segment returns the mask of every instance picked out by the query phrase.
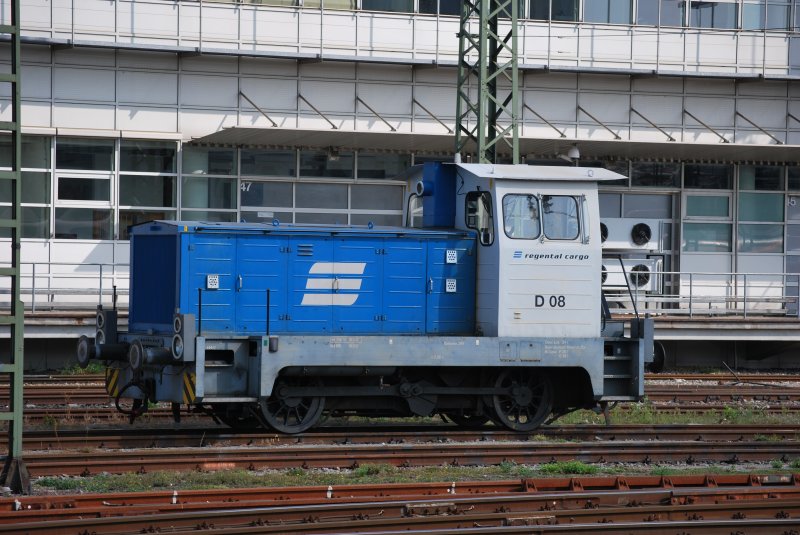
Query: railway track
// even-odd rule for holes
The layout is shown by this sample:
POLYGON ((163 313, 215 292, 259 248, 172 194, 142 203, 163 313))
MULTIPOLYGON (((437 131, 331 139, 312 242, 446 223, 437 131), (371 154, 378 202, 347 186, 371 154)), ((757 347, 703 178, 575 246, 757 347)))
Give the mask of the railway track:
MULTIPOLYGON (((379 444, 483 442, 510 442, 529 441, 533 442, 584 441, 600 440, 607 441, 692 441, 771 442, 800 440, 800 426, 700 425, 559 425, 543 427, 532 435, 520 434, 491 426, 470 430, 441 425, 413 426, 386 425, 365 427, 339 426, 324 427, 297 435, 286 435, 262 431, 234 432, 227 428, 213 427, 171 429, 138 427, 27 431, 23 437, 25 450, 31 451, 138 448, 266 446, 310 445, 379 444)), ((6 447, 7 436, 0 435, 0 447, 6 447)))
POLYGON ((524 479, 516 482, 466 483, 260 489, 139 493, 131 495, 87 495, 75 497, 42 497, 0 500, 0 532, 46 533, 50 534, 159 532, 213 529, 215 533, 335 533, 359 531, 406 532, 439 534, 472 531, 480 533, 538 533, 567 531, 574 533, 620 532, 647 532, 728 533, 747 528, 749 533, 794 527, 800 518, 800 486, 796 476, 681 476, 669 477, 524 479))

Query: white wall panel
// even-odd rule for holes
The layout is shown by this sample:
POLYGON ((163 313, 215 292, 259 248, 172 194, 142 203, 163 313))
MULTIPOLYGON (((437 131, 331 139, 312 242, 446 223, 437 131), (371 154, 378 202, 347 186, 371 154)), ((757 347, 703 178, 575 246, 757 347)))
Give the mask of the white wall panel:
POLYGON ((181 58, 181 69, 188 72, 213 73, 225 73, 232 74, 238 71, 237 59, 233 57, 207 56, 186 56, 181 58))
POLYGON ((51 127, 51 104, 48 102, 32 102, 23 100, 22 105, 22 115, 25 126, 46 127, 51 127))
MULTIPOLYGON (((330 131, 331 127, 329 123, 323 119, 318 115, 304 115, 306 114, 298 116, 298 128, 318 129, 319 130, 330 131)), ((327 115, 328 119, 332 121, 338 129, 346 131, 354 129, 354 120, 350 117, 346 117, 327 115)))
POLYGON ((354 49, 357 45, 356 37, 357 17, 355 13, 346 11, 331 11, 324 14, 323 21, 322 35, 326 48, 337 49, 354 49))
POLYGON ((700 65, 716 65, 731 66, 736 64, 736 34, 732 32, 728 33, 711 33, 706 31, 701 33, 691 34, 687 34, 687 63, 694 63, 700 65))
MULTIPOLYGON (((301 82, 300 91, 305 98, 318 109, 323 112, 334 112, 353 113, 355 106, 355 83, 349 82, 341 82, 309 80, 305 80, 301 82)), ((299 108, 305 112, 312 111, 308 105, 301 101, 299 108)))
POLYGON ((524 87, 537 88, 543 88, 564 89, 577 90, 578 76, 575 74, 546 74, 539 72, 534 73, 526 73, 524 76, 524 87))
POLYGON ((356 77, 356 68, 354 63, 323 62, 317 62, 301 63, 299 66, 299 75, 304 78, 316 78, 335 79, 354 80, 356 77))
MULTIPOLYGON (((80 264, 101 263, 113 263, 113 242, 107 241, 99 242, 93 241, 71 240, 58 240, 51 243, 51 257, 53 262, 60 262, 80 264)), ((98 268, 89 268, 88 266, 82 270, 80 266, 62 266, 64 267, 52 266, 53 271, 59 270, 66 273, 80 271, 96 273, 98 268)))
POLYGON ((686 94, 705 94, 728 95, 734 95, 736 90, 735 82, 732 80, 708 79, 702 79, 690 78, 685 81, 686 94))
POLYGON ((117 129, 124 130, 131 130, 153 132, 177 132, 177 110, 170 108, 150 108, 139 105, 134 106, 120 105, 117 110, 117 129))
MULTIPOLYGON (((270 79, 242 78, 240 85, 243 93, 260 107, 269 113, 272 110, 297 110, 297 81, 293 79, 270 79)), ((240 104, 243 109, 253 109, 251 105, 245 100, 241 99, 240 104)))
POLYGON ((53 61, 57 64, 82 66, 80 67, 90 66, 115 67, 115 52, 112 50, 90 49, 84 48, 65 48, 63 49, 55 49, 53 52, 53 61))
POLYGON ((181 105, 188 106, 231 107, 237 107, 238 95, 237 78, 233 77, 193 75, 183 74, 180 80, 180 97, 181 105))
POLYGON ((641 78, 635 78, 631 81, 633 91, 637 92, 654 93, 676 93, 681 94, 683 91, 683 80, 679 78, 668 78, 645 77, 641 78))
POLYGON ((82 101, 98 101, 113 102, 115 97, 115 90, 114 71, 108 70, 56 67, 53 74, 54 98, 59 99, 82 101))
POLYGON ((742 32, 737 40, 737 50, 736 65, 738 72, 746 73, 747 72, 757 72, 763 67, 764 53, 764 41, 763 34, 756 34, 748 32, 742 32))
MULTIPOLYGON (((739 98, 737 101, 737 110, 760 127, 767 129, 774 128, 779 130, 785 128, 786 124, 786 114, 785 101, 739 98)), ((739 127, 748 128, 752 127, 742 119, 737 117, 736 121, 739 127)))
MULTIPOLYGON (((22 75, 21 80, 21 84, 22 94, 24 98, 39 98, 48 99, 52 97, 51 86, 51 68, 44 66, 26 65, 22 65, 21 70, 22 75)), ((8 84, 0 84, 2 86, 8 86, 8 84)))
POLYGON ((189 110, 184 109, 180 111, 179 120, 179 131, 183 136, 183 140, 189 140, 193 138, 203 136, 220 130, 225 127, 236 126, 237 117, 235 111, 189 110))
POLYGON ((296 48, 298 40, 298 23, 300 16, 297 10, 291 9, 281 9, 277 8, 273 10, 265 9, 261 7, 241 6, 240 32, 242 41, 246 43, 270 43, 276 46, 284 47, 290 45, 296 48))
MULTIPOLYGON (((579 43, 579 32, 576 27, 565 25, 554 26, 551 28, 551 38, 548 46, 534 49, 526 48, 526 54, 532 57, 545 57, 549 50, 550 57, 555 61, 573 59, 578 57, 579 43)), ((531 43, 537 47, 541 43, 531 43)))
POLYGON ((132 71, 118 71, 118 101, 128 103, 139 103, 173 105, 177 104, 178 82, 178 75, 174 73, 167 73, 132 71))
MULTIPOLYGON (((540 91, 532 90, 524 90, 523 102, 550 122, 559 122, 574 123, 576 119, 576 94, 571 92, 540 91)), ((541 121, 531 114, 530 110, 524 110, 525 117, 532 118, 536 123, 541 121)))
MULTIPOLYGON (((440 120, 449 119, 454 120, 456 112, 456 104, 454 96, 453 88, 449 88, 425 86, 417 86, 415 89, 415 99, 440 120)), ((427 115, 417 106, 416 112, 417 116, 427 115)))
MULTIPOLYGON (((685 102, 686 110, 693 115, 712 127, 723 127, 733 125, 735 102, 733 98, 710 98, 687 96, 685 102)), ((696 121, 687 116, 687 124, 691 124, 696 121)))
POLYGON ((300 51, 319 51, 320 39, 320 23, 321 17, 319 11, 311 10, 300 10, 297 25, 297 41, 300 46, 300 51))
MULTIPOLYGON (((629 112, 630 108, 630 97, 626 94, 615 94, 593 93, 585 91, 579 93, 578 104, 600 121, 607 124, 612 123, 628 123, 629 112)), ((581 122, 592 121, 592 119, 582 112, 578 114, 581 122)))
POLYGON ((391 81, 395 81, 411 83, 413 78, 413 71, 411 66, 405 65, 381 65, 359 64, 357 70, 359 80, 391 81))
POLYGON ((280 60, 242 57, 240 60, 240 72, 244 75, 252 74, 253 75, 274 76, 293 77, 297 75, 298 65, 297 61, 293 60, 280 60))
POLYGON ((451 45, 450 40, 444 38, 444 35, 439 33, 437 18, 419 17, 414 22, 414 34, 409 38, 413 38, 414 48, 417 54, 421 54, 423 57, 434 58, 438 49, 439 43, 451 45))
POLYGON ((202 25, 202 37, 204 41, 208 40, 221 41, 238 41, 239 21, 239 11, 238 4, 226 5, 227 4, 202 3, 201 19, 202 25))
MULTIPOLYGON (((382 121, 367 111, 368 113, 360 114, 357 120, 354 121, 355 128, 360 131, 383 132, 392 132, 391 128, 382 121)), ((384 117, 393 128, 397 131, 401 122, 393 118, 388 118, 384 117)))
MULTIPOLYGON (((239 126, 257 127, 268 128, 273 128, 272 123, 267 120, 262 114, 256 111, 242 111, 239 116, 239 126)), ((269 117, 278 124, 278 128, 296 128, 297 120, 295 114, 290 115, 286 113, 276 113, 270 112, 269 117)))
POLYGON ((359 18, 358 31, 358 47, 387 53, 402 52, 407 52, 412 49, 413 43, 411 36, 413 36, 413 17, 409 15, 362 14, 359 18))
MULTIPOLYGON (((642 95, 634 94, 632 97, 632 107, 642 114, 654 123, 663 128, 668 125, 682 125, 682 110, 683 100, 681 96, 672 96, 642 95)), ((632 112, 631 116, 633 124, 647 124, 645 120, 632 112)))
POLYGON ((453 90, 451 94, 455 97, 454 89, 457 81, 457 70, 452 68, 448 69, 442 68, 416 68, 414 74, 414 76, 417 83, 446 84, 452 86, 453 90))
MULTIPOLYGON (((24 28, 50 28, 51 24, 51 2, 47 0, 25 0, 24 5, 24 9, 20 9, 21 21, 24 28)), ((8 12, 4 9, 3 21, 6 22, 5 13, 8 12)))
MULTIPOLYGON (((366 103, 378 113, 382 115, 410 115, 412 103, 412 87, 409 85, 397 85, 361 83, 358 87, 358 94, 366 103)), ((359 104, 360 109, 359 114, 370 113, 363 105, 359 104)))
POLYGON ((177 70, 178 66, 178 55, 173 53, 139 52, 120 50, 117 55, 118 64, 120 68, 130 68, 150 70, 177 70))
POLYGON ((739 95, 745 95, 765 97, 774 97, 782 99, 786 97, 789 83, 781 81, 759 81, 754 83, 742 82, 737 85, 737 90, 739 95))
POLYGON ((676 30, 662 29, 659 39, 659 62, 662 66, 669 65, 682 66, 687 60, 686 56, 684 52, 685 48, 685 34, 680 30, 676 30))
MULTIPOLYGON (((721 142, 720 138, 714 133, 704 128, 700 125, 695 125, 694 121, 687 117, 686 122, 686 127, 683 132, 682 137, 679 141, 690 143, 717 144, 721 142)), ((730 142, 734 141, 731 129, 727 128, 716 128, 716 132, 721 135, 730 142)))
POLYGON ((598 75, 581 75, 579 78, 580 87, 581 91, 594 90, 600 90, 621 92, 625 92, 629 91, 630 83, 628 77, 620 76, 598 75))
MULTIPOLYGON (((25 240, 21 242, 20 252, 21 250, 21 262, 42 263, 48 263, 50 260, 50 244, 47 242, 25 240)), ((37 266, 37 273, 41 269, 47 269, 42 266, 37 266)), ((26 266, 25 271, 30 272, 31 270, 31 266, 26 266)), ((8 243, 5 239, 4 243, 8 243)))
POLYGON ((579 48, 582 58, 594 63, 601 62, 615 62, 621 65, 630 65, 631 55, 631 32, 622 26, 612 27, 594 27, 586 25, 580 30, 580 41, 579 48))
POLYGON ((120 34, 126 34, 138 37, 143 36, 158 36, 162 38, 177 37, 179 25, 179 3, 118 0, 117 24, 120 34))
MULTIPOLYGON (((642 121, 641 124, 631 127, 629 137, 631 141, 644 142, 667 142, 668 140, 667 136, 663 133, 653 128, 642 121)), ((664 128, 661 124, 659 126, 677 140, 680 139, 680 129, 676 129, 664 128)), ((634 113, 632 117, 636 118, 637 117, 634 113)))
POLYGON ((766 48, 764 60, 767 66, 784 69, 787 64, 790 44, 790 38, 786 36, 768 34, 766 40, 766 48))
POLYGON ((108 33, 115 25, 115 0, 80 0, 72 2, 74 11, 74 26, 76 32, 99 33, 108 33))
POLYGON ((191 2, 181 2, 180 7, 180 18, 179 22, 180 32, 180 36, 182 44, 186 45, 188 41, 199 38, 200 34, 200 7, 199 3, 191 2))
POLYGON ((652 66, 654 69, 659 59, 659 36, 656 31, 652 31, 642 28, 638 29, 633 39, 632 58, 635 62, 637 67, 652 66))
MULTIPOLYGON (((753 128, 744 121, 740 121, 739 126, 737 129, 735 139, 736 143, 764 145, 773 145, 776 143, 772 138, 753 128), (750 130, 746 130, 744 125, 750 128, 750 130)), ((783 142, 784 135, 779 131, 774 134, 779 139, 783 142)))
MULTIPOLYGON (((614 140, 615 136, 609 131, 595 123, 586 122, 582 121, 577 129, 577 136, 580 138, 584 138, 594 140, 614 140)), ((623 139, 626 139, 628 134, 627 128, 623 128, 613 125, 609 125, 611 130, 623 139)), ((587 116, 587 121, 591 121, 587 116)))
POLYGON ((98 130, 115 130, 115 110, 113 105, 68 104, 64 103, 56 106, 53 110, 53 127, 89 129, 98 130))

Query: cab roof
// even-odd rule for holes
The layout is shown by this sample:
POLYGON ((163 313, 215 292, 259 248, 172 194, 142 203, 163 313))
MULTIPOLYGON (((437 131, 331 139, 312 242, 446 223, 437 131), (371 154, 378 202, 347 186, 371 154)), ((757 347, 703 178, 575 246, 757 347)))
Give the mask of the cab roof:
POLYGON ((563 166, 538 166, 522 164, 515 165, 505 164, 491 164, 455 163, 460 172, 464 172, 480 179, 509 180, 557 181, 578 182, 592 182, 625 179, 625 176, 604 168, 563 166))

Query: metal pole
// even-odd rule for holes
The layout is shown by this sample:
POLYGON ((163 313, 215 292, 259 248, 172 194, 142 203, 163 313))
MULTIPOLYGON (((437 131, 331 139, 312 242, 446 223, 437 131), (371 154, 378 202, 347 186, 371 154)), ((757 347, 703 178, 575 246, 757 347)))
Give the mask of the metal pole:
POLYGON ((693 315, 693 273, 689 272, 689 317, 691 318, 693 315))
POLYGON ((202 336, 202 288, 198 288, 198 336, 202 336))
POLYGON ((743 273, 743 299, 744 313, 744 317, 747 318, 747 273, 743 273))
POLYGON ((32 265, 32 274, 31 305, 32 311, 35 312, 36 310, 36 265, 34 262, 32 265))

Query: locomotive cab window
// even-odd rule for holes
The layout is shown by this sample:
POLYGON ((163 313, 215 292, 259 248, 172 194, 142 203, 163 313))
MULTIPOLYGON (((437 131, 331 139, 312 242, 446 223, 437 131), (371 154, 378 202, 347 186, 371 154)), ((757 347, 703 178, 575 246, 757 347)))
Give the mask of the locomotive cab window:
POLYGON ((503 197, 503 215, 504 231, 509 238, 516 239, 538 239, 541 233, 541 225, 539 205, 539 200, 536 196, 528 194, 510 194, 503 197))
POLYGON ((466 227, 478 230, 480 243, 483 245, 491 245, 494 240, 493 224, 492 199, 490 192, 474 191, 466 194, 465 207, 466 227))
POLYGON ((578 238, 579 234, 578 204, 575 197, 558 195, 542 195, 542 201, 543 223, 545 238, 552 240, 573 240, 578 238))

